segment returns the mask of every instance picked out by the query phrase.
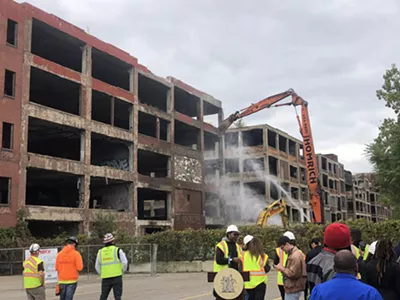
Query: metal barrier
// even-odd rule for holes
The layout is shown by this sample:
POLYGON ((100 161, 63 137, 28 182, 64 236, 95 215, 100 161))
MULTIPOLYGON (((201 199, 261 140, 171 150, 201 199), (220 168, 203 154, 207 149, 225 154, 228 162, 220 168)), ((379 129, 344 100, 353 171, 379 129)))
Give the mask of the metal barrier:
MULTIPOLYGON (((128 268, 127 273, 141 273, 155 275, 157 271, 156 267, 157 261, 157 256, 158 244, 121 244, 123 245, 115 245, 120 248, 125 252, 128 262, 128 268)), ((25 258, 25 251, 29 248, 7 248, 5 249, 0 249, 0 276, 21 275, 23 271, 22 265, 25 258)), ((77 249, 81 254, 83 260, 84 268, 81 273, 88 275, 96 273, 95 267, 95 263, 98 251, 104 246, 102 245, 79 245, 77 249)), ((57 248, 59 252, 63 246, 51 246, 47 247, 43 247, 42 250, 57 248)))

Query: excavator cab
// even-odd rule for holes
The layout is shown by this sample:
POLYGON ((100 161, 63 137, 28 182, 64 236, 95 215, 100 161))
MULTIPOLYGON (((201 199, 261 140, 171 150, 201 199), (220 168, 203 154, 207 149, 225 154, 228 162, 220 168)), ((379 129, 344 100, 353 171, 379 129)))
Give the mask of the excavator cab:
POLYGON ((262 228, 266 226, 267 225, 280 225, 286 228, 288 221, 286 207, 286 202, 282 199, 280 199, 275 201, 266 208, 261 211, 258 217, 256 225, 262 228))

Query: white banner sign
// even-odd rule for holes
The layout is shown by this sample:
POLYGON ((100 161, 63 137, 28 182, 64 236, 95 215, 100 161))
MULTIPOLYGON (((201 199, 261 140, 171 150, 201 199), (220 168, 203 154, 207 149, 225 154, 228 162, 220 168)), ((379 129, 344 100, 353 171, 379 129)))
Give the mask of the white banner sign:
MULTIPOLYGON (((55 268, 56 257, 58 253, 58 249, 56 248, 50 248, 46 249, 40 249, 39 259, 43 260, 45 271, 45 284, 52 283, 57 283, 58 281, 58 276, 57 272, 55 268)), ((25 259, 29 258, 30 254, 29 250, 25 250, 25 259)))

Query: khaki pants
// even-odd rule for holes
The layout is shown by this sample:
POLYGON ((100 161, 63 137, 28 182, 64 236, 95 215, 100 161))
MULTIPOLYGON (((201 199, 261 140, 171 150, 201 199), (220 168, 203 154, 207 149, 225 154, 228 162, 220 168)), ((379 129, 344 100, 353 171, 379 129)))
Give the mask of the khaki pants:
POLYGON ((44 300, 46 299, 45 288, 42 286, 40 287, 30 289, 26 289, 26 293, 27 293, 28 300, 44 300))

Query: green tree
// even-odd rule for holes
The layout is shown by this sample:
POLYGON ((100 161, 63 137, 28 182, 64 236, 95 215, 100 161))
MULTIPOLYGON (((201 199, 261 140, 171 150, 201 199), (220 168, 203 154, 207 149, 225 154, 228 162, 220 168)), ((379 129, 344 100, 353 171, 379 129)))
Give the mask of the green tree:
POLYGON ((383 201, 400 207, 400 72, 394 63, 390 69, 386 71, 383 77, 384 81, 381 89, 376 92, 378 99, 385 101, 385 106, 391 108, 397 116, 397 119, 391 118, 385 118, 379 128, 379 133, 372 143, 367 145, 366 153, 376 172, 376 177, 377 181, 383 201))

